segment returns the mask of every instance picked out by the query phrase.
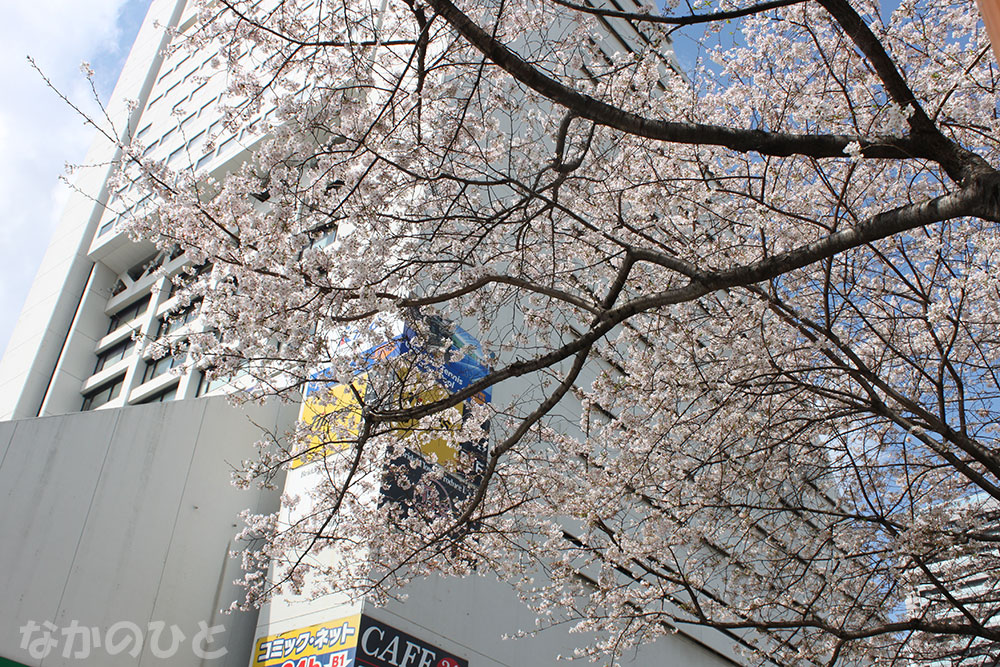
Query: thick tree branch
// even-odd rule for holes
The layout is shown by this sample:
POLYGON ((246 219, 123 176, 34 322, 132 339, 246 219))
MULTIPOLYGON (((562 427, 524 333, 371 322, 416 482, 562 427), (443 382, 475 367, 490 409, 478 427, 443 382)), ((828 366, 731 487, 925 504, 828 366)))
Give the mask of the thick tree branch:
POLYGON ((933 159, 941 165, 954 181, 963 182, 978 175, 995 171, 982 158, 945 137, 927 115, 922 106, 902 76, 881 42, 846 0, 819 0, 820 4, 833 16, 872 65, 894 101, 903 108, 911 111, 910 124, 915 134, 930 147, 936 155, 933 159))
POLYGON ((854 227, 845 229, 794 249, 745 266, 704 272, 700 278, 680 287, 633 300, 601 314, 592 328, 574 341, 548 353, 530 360, 514 363, 481 379, 461 390, 439 401, 401 410, 377 412, 377 419, 387 421, 402 421, 423 417, 454 406, 497 383, 551 366, 589 347, 627 319, 646 311, 668 305, 693 301, 712 292, 728 288, 755 284, 804 267, 852 248, 867 244, 906 231, 949 219, 990 210, 1000 219, 1000 180, 1000 176, 978 182, 979 187, 971 187, 921 203, 905 206, 878 214, 854 227), (996 203, 984 207, 983 200, 988 194, 996 203))
POLYGON ((428 0, 429 4, 472 45, 518 81, 581 117, 638 136, 681 144, 721 146, 739 152, 755 152, 765 155, 782 156, 801 155, 819 158, 845 157, 844 149, 853 142, 859 143, 866 158, 920 158, 936 160, 937 156, 926 144, 909 138, 887 137, 867 137, 833 134, 796 134, 732 128, 716 125, 667 121, 646 118, 611 105, 579 92, 546 75, 490 35, 448 0, 428 0))
POLYGON ((647 23, 683 26, 736 19, 765 12, 770 10, 802 3, 809 0, 773 0, 734 10, 676 16, 664 16, 648 13, 631 12, 581 4, 567 0, 550 0, 558 5, 584 13, 609 18, 617 18, 647 23))

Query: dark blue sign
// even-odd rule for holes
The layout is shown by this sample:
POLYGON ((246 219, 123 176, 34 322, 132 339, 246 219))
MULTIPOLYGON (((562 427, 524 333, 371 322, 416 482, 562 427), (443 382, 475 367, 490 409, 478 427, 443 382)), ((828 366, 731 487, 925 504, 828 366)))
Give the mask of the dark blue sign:
POLYGON ((362 614, 360 626, 360 635, 355 656, 357 664, 364 667, 468 667, 468 661, 426 642, 362 614))

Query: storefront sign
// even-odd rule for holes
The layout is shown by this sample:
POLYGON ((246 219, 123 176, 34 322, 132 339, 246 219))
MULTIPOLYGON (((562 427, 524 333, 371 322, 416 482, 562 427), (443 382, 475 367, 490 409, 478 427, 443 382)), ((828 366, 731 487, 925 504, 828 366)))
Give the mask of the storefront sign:
POLYGON ((362 616, 356 657, 359 667, 468 667, 468 661, 406 633, 366 616, 362 616))
POLYGON ((328 622, 260 638, 255 643, 253 655, 251 659, 251 667, 353 667, 358 639, 360 614, 356 614, 328 622))

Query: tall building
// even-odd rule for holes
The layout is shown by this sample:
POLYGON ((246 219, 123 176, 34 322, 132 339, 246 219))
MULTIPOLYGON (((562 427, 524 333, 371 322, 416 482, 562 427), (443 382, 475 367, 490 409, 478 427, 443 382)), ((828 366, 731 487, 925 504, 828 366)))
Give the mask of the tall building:
MULTIPOLYGON (((0 364, 0 490, 0 540, 16 547, 0 551, 5 602, 0 619, 0 664, 321 665, 457 666, 546 664, 558 654, 570 654, 578 639, 557 628, 522 641, 502 641, 502 634, 531 628, 531 617, 504 584, 483 579, 415 583, 407 602, 374 609, 362 602, 349 605, 334 595, 311 601, 277 600, 259 614, 219 615, 238 594, 231 583, 239 568, 230 557, 240 507, 262 512, 278 510, 277 493, 241 494, 230 487, 227 470, 260 424, 279 432, 291 428, 298 408, 278 405, 241 411, 205 394, 225 392, 198 371, 170 372, 184 363, 182 355, 153 357, 150 340, 199 326, 197 304, 180 303, 171 278, 194 267, 185 255, 131 240, 118 221, 151 203, 130 197, 129 186, 115 186, 106 167, 83 171, 0 364)), ((109 116, 121 136, 141 139, 150 157, 203 174, 223 175, 245 161, 261 137, 248 127, 237 134, 226 131, 219 108, 228 75, 215 53, 169 49, 171 38, 194 27, 196 14, 185 0, 154 0, 114 91, 109 116)), ((624 658, 638 664, 735 665, 734 636, 683 630, 624 658)), ((109 142, 98 140, 86 158, 87 164, 108 165, 118 157, 109 142)), ((606 38, 623 47, 641 37, 605 22, 606 38)))
MULTIPOLYGON (((186 258, 159 254, 152 244, 133 242, 118 223, 121 216, 132 214, 137 204, 125 187, 111 191, 107 166, 84 170, 43 261, 0 366, 0 419, 32 417, 198 396, 209 389, 201 376, 188 374, 179 378, 166 372, 182 361, 174 356, 151 361, 145 343, 170 328, 173 333, 197 315, 195 308, 181 314, 169 279, 184 267, 186 258)), ((194 11, 185 2, 154 0, 112 96, 110 116, 122 138, 135 137, 147 145, 147 157, 209 173, 222 173, 261 139, 247 131, 238 136, 225 134, 218 103, 226 85, 226 73, 213 53, 169 52, 170 28, 182 32, 194 25, 194 11), (124 104, 126 97, 137 102, 133 111, 124 104), (210 135, 217 140, 211 151, 207 147, 210 135)), ((86 164, 107 165, 117 157, 114 147, 99 139, 87 155, 86 164)))
MULTIPOLYGON (((152 360, 150 341, 164 334, 178 335, 197 318, 197 305, 180 307, 171 279, 191 264, 184 256, 160 253, 150 242, 134 242, 119 222, 152 202, 137 201, 132 186, 111 187, 109 165, 120 155, 108 141, 97 140, 83 163, 99 166, 83 170, 33 284, 0 365, 0 419, 16 419, 201 396, 214 388, 198 373, 177 376, 167 372, 184 361, 172 356, 152 360)), ((263 137, 250 122, 237 134, 227 131, 220 110, 228 82, 225 60, 215 51, 170 50, 171 30, 183 34, 195 26, 194 4, 178 0, 153 0, 111 98, 109 114, 120 139, 135 138, 146 146, 144 157, 163 161, 173 169, 194 169, 198 174, 219 176, 243 163, 263 137), (134 99, 134 110, 123 102, 134 99)), ((600 46, 610 51, 627 51, 647 38, 630 23, 602 21, 605 43, 600 46)), ((260 119, 269 120, 274 107, 262 109, 260 119)))

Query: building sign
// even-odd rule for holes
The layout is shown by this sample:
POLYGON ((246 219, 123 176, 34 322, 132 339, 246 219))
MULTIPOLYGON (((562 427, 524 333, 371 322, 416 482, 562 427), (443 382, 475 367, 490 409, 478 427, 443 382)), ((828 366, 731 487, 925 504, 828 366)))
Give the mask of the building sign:
POLYGON ((350 385, 316 381, 308 382, 298 418, 312 432, 306 438, 307 451, 291 461, 290 467, 294 469, 321 459, 333 450, 347 447, 359 435, 362 424, 361 412, 362 407, 356 397, 365 395, 367 375, 362 373, 350 385))
MULTIPOLYGON (((389 463, 394 475, 385 475, 382 491, 383 500, 397 503, 400 507, 417 506, 430 515, 449 514, 459 509, 464 501, 472 496, 482 479, 488 454, 487 441, 489 423, 483 425, 482 438, 453 444, 445 437, 423 439, 419 449, 408 449, 389 463), (424 487, 420 498, 413 498, 417 483, 436 467, 443 468, 443 474, 424 487)), ((489 369, 478 341, 461 327, 450 328, 440 318, 428 318, 430 333, 427 345, 446 350, 449 356, 460 350, 465 351, 461 359, 448 359, 442 366, 432 368, 427 359, 412 343, 414 331, 403 332, 403 351, 414 351, 416 369, 438 377, 435 385, 420 392, 410 392, 405 396, 410 405, 420 405, 440 400, 465 388, 488 375, 489 369)), ((491 399, 491 390, 486 388, 455 407, 461 416, 452 429, 458 430, 469 415, 474 404, 488 403, 491 399)), ((402 435, 408 435, 416 424, 400 424, 402 435)))
POLYGON ((469 667, 467 661, 429 643, 362 614, 355 614, 332 621, 261 638, 255 644, 250 667, 469 667))
POLYGON ((366 616, 362 616, 357 651, 357 663, 359 667, 468 667, 468 661, 406 633, 366 616))
POLYGON ((251 667, 353 667, 355 663, 355 654, 359 633, 360 614, 356 614, 332 621, 261 638, 256 641, 251 659, 251 667))
MULTIPOLYGON (((481 347, 475 338, 459 327, 452 327, 438 317, 425 320, 430 332, 423 347, 416 345, 416 332, 408 328, 397 338, 365 352, 350 385, 331 382, 326 371, 316 373, 306 389, 299 420, 313 431, 306 441, 309 450, 290 463, 293 469, 320 460, 334 450, 351 446, 361 429, 362 402, 376 389, 400 398, 400 408, 434 402, 463 389, 490 373, 481 347), (432 383, 419 382, 419 390, 405 386, 414 372, 435 378, 432 383), (445 352, 445 363, 435 366, 425 351, 429 347, 445 352), (381 364, 398 358, 399 363, 387 376, 381 364), (400 383, 395 390, 386 389, 394 383, 400 383), (382 377, 378 380, 372 377, 377 371, 382 377)), ((487 438, 489 425, 485 423, 482 438, 456 444, 445 436, 420 438, 418 447, 407 449, 388 464, 395 474, 386 474, 382 488, 382 500, 406 506, 416 502, 421 508, 440 507, 436 514, 452 511, 473 495, 481 480, 487 457, 487 438), (419 480, 436 467, 443 469, 430 488, 424 486, 422 498, 413 498, 419 480)), ((488 388, 477 393, 456 407, 460 419, 451 428, 458 430, 471 412, 471 405, 489 403, 492 394, 488 388)), ((417 423, 400 423, 397 428, 401 437, 410 436, 417 423)))

